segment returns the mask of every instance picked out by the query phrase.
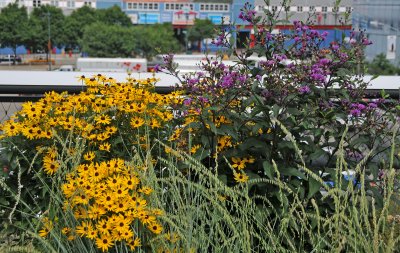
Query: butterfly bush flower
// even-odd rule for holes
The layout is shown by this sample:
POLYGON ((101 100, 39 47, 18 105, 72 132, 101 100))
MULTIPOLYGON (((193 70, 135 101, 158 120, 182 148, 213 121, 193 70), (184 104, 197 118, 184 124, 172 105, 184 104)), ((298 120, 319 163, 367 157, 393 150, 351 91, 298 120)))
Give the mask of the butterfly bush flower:
POLYGON ((244 20, 242 21, 247 21, 251 23, 252 23, 255 17, 256 13, 257 12, 253 9, 251 9, 251 5, 248 3, 246 3, 244 7, 241 11, 239 15, 239 19, 244 20))
POLYGON ((303 86, 299 88, 298 89, 299 93, 302 94, 307 94, 311 92, 311 91, 310 87, 306 85, 307 86, 303 86))

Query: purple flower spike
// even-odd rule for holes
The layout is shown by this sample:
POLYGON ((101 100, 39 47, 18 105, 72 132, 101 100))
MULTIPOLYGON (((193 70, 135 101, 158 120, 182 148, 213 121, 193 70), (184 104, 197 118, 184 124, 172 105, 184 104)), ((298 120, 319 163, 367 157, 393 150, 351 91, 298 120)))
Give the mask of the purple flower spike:
POLYGON ((153 69, 154 69, 155 72, 161 72, 162 69, 160 65, 158 64, 156 64, 153 69))
POLYGON ((310 90, 309 86, 303 86, 298 88, 298 92, 301 94, 307 94, 311 92, 311 88, 310 90))

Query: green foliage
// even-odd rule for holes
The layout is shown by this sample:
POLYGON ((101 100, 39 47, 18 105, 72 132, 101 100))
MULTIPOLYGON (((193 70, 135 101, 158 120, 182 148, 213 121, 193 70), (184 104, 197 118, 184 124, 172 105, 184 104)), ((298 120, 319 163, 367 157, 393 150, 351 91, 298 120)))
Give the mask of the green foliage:
POLYGON ((216 33, 215 25, 213 24, 211 20, 207 19, 195 19, 194 24, 188 31, 188 39, 191 41, 196 41, 200 42, 205 39, 214 37, 216 33))
POLYGON ((135 46, 138 37, 135 37, 131 29, 117 25, 108 25, 101 23, 97 22, 87 26, 85 28, 83 36, 80 42, 82 45, 82 50, 86 52, 93 57, 128 57, 132 56, 132 53, 135 48, 135 46))
POLYGON ((77 47, 82 48, 80 41, 84 34, 84 30, 86 26, 90 25, 98 21, 99 19, 97 14, 96 9, 90 7, 86 5, 73 11, 70 15, 65 17, 63 40, 66 46, 66 47, 73 48, 77 47))
POLYGON ((174 37, 172 27, 168 24, 149 26, 124 27, 115 25, 106 25, 102 23, 96 23, 86 27, 83 37, 81 41, 84 51, 95 57, 128 57, 134 54, 149 58, 161 53, 173 52, 179 49, 179 45, 177 41, 174 37))
MULTIPOLYGON (((278 177, 271 179, 253 179, 233 187, 227 187, 224 181, 197 160, 182 152, 173 151, 165 158, 159 157, 157 163, 152 163, 152 154, 141 155, 143 150, 138 150, 130 153, 134 167, 147 167, 139 176, 156 191, 151 196, 148 204, 161 208, 165 214, 161 218, 164 225, 165 232, 152 240, 142 242, 141 252, 177 251, 182 252, 309 252, 313 250, 317 252, 398 252, 400 237, 398 231, 400 220, 394 211, 390 212, 392 200, 399 201, 394 191, 395 169, 389 165, 384 181, 383 207, 379 210, 375 209, 366 189, 363 185, 366 175, 362 168, 364 160, 353 167, 342 159, 345 155, 343 141, 338 152, 336 172, 339 176, 343 169, 355 169, 360 175, 361 188, 356 188, 350 183, 344 189, 338 185, 330 189, 325 186, 324 200, 332 200, 333 213, 324 213, 314 197, 310 199, 311 208, 305 208, 301 193, 291 187, 290 183, 278 177), (253 195, 252 186, 260 184, 276 188, 276 197, 287 200, 286 204, 273 208, 272 200, 261 195, 253 195), (186 169, 182 172, 180 164, 186 164, 186 169), (165 168, 162 172, 158 167, 165 168)), ((48 189, 51 197, 47 213, 57 218, 57 222, 49 235, 44 239, 34 235, 40 224, 30 223, 26 231, 27 238, 33 239, 36 250, 15 246, 1 248, 9 252, 19 248, 22 252, 99 252, 91 241, 85 238, 67 239, 60 231, 63 226, 71 226, 77 222, 72 213, 58 208, 64 202, 61 190, 62 181, 43 182, 41 186, 48 189)), ((108 252, 131 252, 127 247, 117 245, 108 252)), ((303 166, 304 173, 318 181, 324 180, 303 166)), ((80 148, 73 156, 69 157, 69 161, 77 161, 82 154, 80 148)), ((162 150, 167 147, 159 142, 152 148, 162 150)), ((35 210, 27 210, 28 217, 35 214, 35 210)), ((20 204, 28 206, 34 205, 22 200, 20 204)), ((279 171, 273 161, 272 170, 279 171)), ((289 139, 292 145, 297 146, 295 140, 289 139)), ((296 155, 301 156, 301 150, 295 150, 296 155)), ((145 236, 138 230, 136 236, 145 236)), ((281 125, 283 132, 285 127, 281 125)))
POLYGON ((375 75, 396 75, 400 73, 400 69, 394 65, 387 59, 386 60, 386 56, 382 53, 383 54, 379 54, 367 65, 368 69, 367 70, 368 74, 375 75))
POLYGON ((128 27, 133 25, 130 19, 126 14, 127 13, 123 12, 119 6, 115 5, 111 7, 106 9, 100 9, 96 10, 97 14, 97 20, 98 20, 108 25, 116 25, 128 27))
POLYGON ((134 46, 134 52, 146 58, 150 59, 154 56, 158 54, 165 54, 178 51, 180 48, 179 43, 174 36, 173 29, 171 24, 155 24, 157 25, 145 26, 136 26, 132 28, 133 37, 136 38, 136 43, 134 46))
POLYGON ((31 21, 34 25, 34 38, 31 40, 34 41, 34 45, 39 49, 45 50, 47 53, 48 49, 49 35, 49 24, 50 26, 50 31, 51 43, 52 47, 57 46, 62 46, 64 43, 63 38, 63 34, 64 18, 65 18, 60 8, 48 5, 41 5, 40 7, 34 8, 31 14, 31 21))
POLYGON ((17 3, 13 3, 1 9, 0 16, 0 22, 1 26, 0 33, 0 43, 2 47, 10 47, 14 50, 14 54, 16 54, 16 48, 26 43, 29 37, 29 23, 27 11, 25 7, 19 7, 17 3))

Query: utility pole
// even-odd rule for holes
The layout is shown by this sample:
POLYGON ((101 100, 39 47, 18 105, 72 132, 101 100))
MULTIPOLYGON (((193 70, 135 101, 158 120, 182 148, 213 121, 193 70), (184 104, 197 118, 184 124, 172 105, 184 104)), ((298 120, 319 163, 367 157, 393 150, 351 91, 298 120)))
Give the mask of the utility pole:
POLYGON ((50 12, 47 12, 48 31, 48 51, 49 55, 48 59, 49 69, 50 72, 52 70, 51 55, 52 51, 51 36, 51 28, 50 26, 51 16, 50 12))

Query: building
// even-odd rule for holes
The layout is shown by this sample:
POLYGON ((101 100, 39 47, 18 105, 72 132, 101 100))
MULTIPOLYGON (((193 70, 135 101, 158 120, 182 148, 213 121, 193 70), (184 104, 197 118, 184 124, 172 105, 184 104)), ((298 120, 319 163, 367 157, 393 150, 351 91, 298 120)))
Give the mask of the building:
MULTIPOLYGON (((292 5, 286 9, 282 7, 282 0, 270 0, 268 5, 266 5, 264 0, 255 0, 254 5, 258 15, 265 16, 265 11, 275 12, 279 20, 288 20, 288 24, 279 24, 276 28, 276 32, 281 31, 285 32, 291 29, 291 24, 295 21, 301 21, 310 25, 312 28, 321 32, 328 31, 328 36, 325 42, 325 46, 332 42, 341 40, 343 34, 347 37, 349 36, 352 28, 351 21, 352 23, 351 15, 353 10, 352 4, 353 0, 342 0, 337 7, 335 6, 336 0, 293 0, 289 3, 292 5)), ((251 34, 251 28, 249 26, 251 34)))
MULTIPOLYGON (((238 17, 245 2, 254 6, 258 15, 264 15, 264 10, 281 10, 281 4, 282 0, 270 0, 270 6, 266 5, 264 0, 150 0, 19 0, 20 4, 26 6, 29 10, 41 5, 48 4, 59 7, 63 10, 65 14, 69 14, 74 9, 87 5, 101 9, 107 8, 117 5, 129 16, 133 24, 148 25, 159 23, 171 23, 175 30, 177 36, 182 42, 185 38, 186 34, 188 28, 193 25, 195 19, 210 19, 215 25, 223 25, 232 22, 236 25, 237 31, 234 35, 238 48, 242 46, 244 41, 252 36, 252 26, 238 17)), ((342 38, 340 30, 345 32, 347 36, 351 28, 350 22, 343 22, 345 15, 351 12, 352 6, 352 0, 342 0, 339 7, 335 7, 336 0, 291 0, 291 6, 286 10, 282 10, 279 18, 285 18, 286 15, 290 16, 290 21, 297 20, 305 21, 309 19, 313 22, 313 26, 317 29, 330 31, 333 35, 329 37, 327 43, 342 38), (313 13, 311 18, 309 12, 313 13)), ((276 27, 280 30, 287 30, 291 29, 290 23, 276 27)), ((16 0, 0 0, 0 8, 11 2, 16 0)), ((212 44, 208 46, 209 49, 213 50, 212 44)))
POLYGON ((366 59, 370 61, 379 54, 385 54, 387 59, 388 59, 393 63, 399 65, 400 53, 397 49, 400 46, 398 37, 400 34, 400 1, 396 0, 354 0, 353 25, 356 31, 365 29, 368 37, 373 43, 373 45, 366 48, 366 59))
MULTIPOLYGON (((19 0, 18 2, 20 6, 25 6, 29 12, 27 13, 31 12, 33 8, 38 7, 42 5, 50 5, 61 8, 63 11, 65 15, 69 15, 73 10, 81 7, 85 5, 92 6, 90 7, 96 8, 96 1, 94 0, 19 0)), ((8 4, 16 2, 16 0, 0 0, 0 9, 8 5, 8 4)))

